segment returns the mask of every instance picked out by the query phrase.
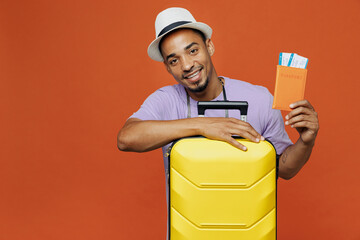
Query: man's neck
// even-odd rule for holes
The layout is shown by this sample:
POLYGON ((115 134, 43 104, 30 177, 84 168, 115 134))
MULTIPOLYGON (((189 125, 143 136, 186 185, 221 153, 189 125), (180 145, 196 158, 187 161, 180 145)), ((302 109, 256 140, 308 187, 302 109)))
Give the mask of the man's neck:
MULTIPOLYGON (((190 97, 195 100, 198 101, 210 101, 214 99, 219 96, 222 91, 223 90, 222 85, 217 75, 215 73, 214 75, 209 81, 208 85, 204 91, 200 92, 193 92, 187 89, 186 90, 190 97)), ((223 83, 225 83, 224 81, 226 80, 222 79, 223 83)))

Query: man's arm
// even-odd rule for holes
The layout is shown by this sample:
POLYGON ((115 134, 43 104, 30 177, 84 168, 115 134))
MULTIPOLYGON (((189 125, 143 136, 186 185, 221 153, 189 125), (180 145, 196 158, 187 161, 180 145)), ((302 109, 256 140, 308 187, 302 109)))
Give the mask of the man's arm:
POLYGON ((184 137, 197 135, 201 135, 210 139, 221 140, 227 142, 236 147, 246 151, 246 147, 236 141, 231 135, 238 135, 252 141, 257 142, 264 139, 250 124, 234 118, 210 118, 202 117, 200 118, 193 118, 167 121, 149 120, 144 121, 134 118, 130 118, 119 132, 117 143, 119 149, 123 151, 146 152, 161 147, 174 140, 184 137))
POLYGON ((295 144, 288 147, 282 154, 279 161, 279 176, 285 179, 289 179, 295 176, 300 170, 303 166, 308 160, 311 154, 319 128, 318 116, 314 109, 311 105, 307 100, 303 100, 292 104, 290 106, 293 110, 286 116, 286 120, 285 124, 295 128, 300 134, 299 138, 295 144))

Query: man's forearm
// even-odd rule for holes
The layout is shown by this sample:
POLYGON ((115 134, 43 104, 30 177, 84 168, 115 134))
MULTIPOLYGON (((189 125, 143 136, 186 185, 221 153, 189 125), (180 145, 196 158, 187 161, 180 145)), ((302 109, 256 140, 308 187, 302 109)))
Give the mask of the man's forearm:
POLYGON ((129 151, 140 152, 149 151, 161 147, 174 140, 188 136, 201 135, 208 138, 224 141, 242 150, 246 150, 247 148, 231 137, 235 135, 241 136, 255 142, 258 142, 263 138, 250 124, 234 118, 212 118, 203 117, 201 118, 194 118, 165 121, 143 121, 139 119, 129 119, 120 131, 118 135, 118 148, 123 151, 129 151))
POLYGON ((295 176, 303 166, 308 160, 311 154, 319 128, 318 114, 314 109, 312 105, 306 100, 303 100, 290 104, 291 112, 285 117, 286 119, 285 125, 288 125, 296 129, 299 133, 299 138, 297 142, 293 145, 288 147, 283 153, 280 158, 279 163, 279 176, 285 179, 289 179, 295 176))
POLYGON ((142 152, 153 150, 160 147, 165 145, 170 142, 176 139, 188 136, 198 135, 198 130, 195 124, 191 124, 191 119, 186 119, 166 121, 148 121, 134 120, 130 119, 125 125, 118 135, 118 148, 123 151, 127 151, 142 152))
POLYGON ((297 142, 293 145, 289 146, 282 154, 279 160, 279 176, 285 179, 290 179, 296 175, 308 160, 311 154, 314 143, 310 144, 304 144, 301 139, 300 137, 297 142))

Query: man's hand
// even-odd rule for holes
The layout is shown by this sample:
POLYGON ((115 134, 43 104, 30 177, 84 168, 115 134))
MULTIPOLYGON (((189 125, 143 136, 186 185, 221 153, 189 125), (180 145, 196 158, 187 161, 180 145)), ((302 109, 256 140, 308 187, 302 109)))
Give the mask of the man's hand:
POLYGON ((286 120, 285 124, 295 128, 300 133, 300 138, 304 144, 309 145, 313 145, 319 129, 318 115, 315 111, 312 105, 306 100, 302 100, 291 104, 290 106, 293 110, 285 117, 287 121, 286 120))
POLYGON ((245 146, 241 144, 232 137, 233 135, 237 135, 245 138, 250 140, 254 142, 258 142, 265 139, 248 123, 234 118, 199 118, 197 119, 203 122, 200 132, 201 135, 210 139, 219 140, 227 142, 235 147, 245 151, 247 150, 245 146))

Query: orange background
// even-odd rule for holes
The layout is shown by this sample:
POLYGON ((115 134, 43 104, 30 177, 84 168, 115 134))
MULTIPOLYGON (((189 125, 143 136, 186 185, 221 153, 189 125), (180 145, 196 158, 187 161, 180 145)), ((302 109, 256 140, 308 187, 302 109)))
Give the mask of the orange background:
MULTIPOLYGON (((0 108, 1 143, 0 160, 0 240, 78 239, 165 239, 166 229, 165 177, 160 150, 140 154, 119 152, 116 146, 116 134, 128 117, 135 111, 150 93, 162 86, 176 83, 161 64, 150 60, 146 53, 147 47, 154 37, 154 19, 159 11, 171 6, 187 7, 198 21, 206 22, 214 29, 213 40, 216 49, 213 61, 219 74, 266 86, 273 93, 276 67, 279 52, 294 52, 309 58, 306 98, 314 105, 319 114, 321 128, 311 159, 301 172, 291 181, 279 180, 278 199, 278 237, 285 240, 320 239, 360 239, 360 214, 359 159, 355 142, 359 135, 359 108, 360 0, 336 1, 292 1, 284 0, 250 1, 238 0, 220 1, 216 0, 198 1, 122 1, 108 0, 20 1, 2 0, 0 4, 0 108)), ((293 141, 298 136, 294 129, 287 129, 293 141)))

